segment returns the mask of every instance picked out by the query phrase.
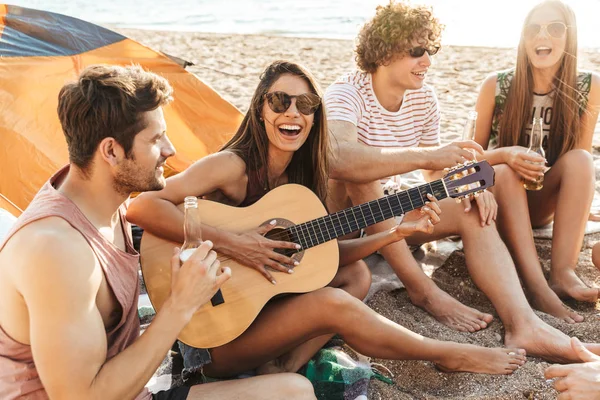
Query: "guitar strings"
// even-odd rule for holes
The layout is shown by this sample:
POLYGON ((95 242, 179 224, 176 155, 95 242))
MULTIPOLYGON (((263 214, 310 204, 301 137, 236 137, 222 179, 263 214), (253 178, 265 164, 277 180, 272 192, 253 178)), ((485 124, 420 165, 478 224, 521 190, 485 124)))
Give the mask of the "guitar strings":
MULTIPOLYGON (((377 223, 378 216, 384 217, 383 221, 394 216, 404 214, 404 210, 410 208, 415 209, 420 207, 414 207, 410 195, 416 190, 420 196, 420 186, 396 194, 395 196, 398 201, 398 206, 392 206, 388 199, 393 196, 387 196, 388 200, 389 208, 392 212, 391 217, 386 217, 384 212, 380 204, 378 204, 379 210, 374 211, 370 208, 373 203, 379 203, 380 199, 375 200, 321 217, 291 226, 267 238, 271 240, 292 240, 294 235, 300 242, 303 235, 306 242, 306 236, 310 239, 319 244, 327 242, 336 238, 331 236, 332 230, 334 235, 338 235, 337 228, 339 227, 342 231, 342 235, 346 234, 345 229, 350 229, 349 233, 360 230, 358 220, 354 214, 355 209, 360 210, 364 221, 368 226, 377 223), (334 224, 331 231, 325 220, 325 232, 324 232, 321 228, 318 221, 330 217, 329 223, 334 224), (361 210, 366 204, 372 215, 372 223, 370 217, 368 222, 361 210), (353 218, 358 229, 352 229, 352 224, 348 219, 346 214, 348 210, 352 210, 353 218), (311 223, 314 234, 310 234, 308 223, 311 223), (401 194, 405 194, 408 200, 399 198, 401 194), (339 224, 332 219, 336 216, 341 223, 339 224), (344 213, 345 223, 340 217, 341 213, 344 213), (314 225, 314 220, 316 222, 319 233, 318 234, 314 225), (325 240, 325 233, 326 232, 330 239, 325 240), (296 234, 291 231, 292 227, 296 229, 296 234), (320 233, 323 240, 318 239, 320 233), (302 226, 305 226, 305 231, 302 230, 302 226), (397 212, 402 210, 402 214, 397 212)), ((277 253, 289 257, 314 246, 307 242, 307 246, 303 246, 300 250, 292 249, 283 249, 277 253)), ((439 186, 441 185, 441 180, 429 184, 429 188, 434 192, 432 184, 439 186)), ((449 181, 446 188, 450 189, 456 186, 456 182, 449 181)), ((233 259, 230 257, 223 257, 221 261, 227 261, 233 259)), ((419 198, 419 200, 424 202, 424 199, 419 198)), ((443 186, 436 189, 441 189, 443 186)))
MULTIPOLYGON (((326 241, 333 240, 331 233, 337 234, 337 226, 342 230, 342 235, 345 234, 346 228, 350 229, 348 233, 354 232, 361 229, 353 210, 359 210, 367 227, 377 222, 367 222, 362 209, 366 204, 373 217, 373 221, 377 221, 378 216, 388 219, 396 215, 403 215, 405 209, 415 209, 420 207, 414 207, 410 196, 411 192, 417 191, 419 196, 418 201, 423 202, 423 206, 425 201, 421 196, 420 186, 396 194, 395 196, 398 201, 398 206, 392 206, 388 199, 393 196, 387 196, 389 205, 384 207, 391 210, 392 214, 390 217, 386 217, 384 212, 379 203, 382 199, 378 199, 331 214, 309 221, 304 222, 285 229, 286 230, 267 238, 274 240, 280 240, 290 238, 290 229, 295 227, 303 237, 305 232, 310 239, 314 238, 316 242, 319 242, 319 236, 314 225, 314 221, 316 221, 317 227, 324 240, 325 238, 325 233, 331 238, 326 241), (352 223, 348 220, 347 215, 348 210, 352 210, 353 218, 356 221, 357 229, 352 229, 352 223), (343 219, 339 216, 344 212, 343 216, 347 223, 343 222, 339 225, 333 221, 335 215, 340 222, 343 219), (330 222, 334 225, 332 230, 326 225, 328 222, 323 219, 330 217, 330 222), (318 221, 322 219, 324 221, 326 230, 324 233, 318 221), (310 234, 308 223, 311 223, 314 234, 310 234), (372 206, 375 202, 379 210, 373 211, 372 206), (405 194, 408 200, 399 198, 401 194, 405 194), (301 228, 302 224, 306 227, 305 231, 301 228)), ((441 181, 432 182, 432 184, 440 186, 441 181)), ((302 240, 299 234, 291 232, 294 235, 298 237, 298 240, 302 240)), ((435 192, 431 184, 428 184, 431 191, 435 192)), ((437 187, 438 190, 443 187, 437 187)))

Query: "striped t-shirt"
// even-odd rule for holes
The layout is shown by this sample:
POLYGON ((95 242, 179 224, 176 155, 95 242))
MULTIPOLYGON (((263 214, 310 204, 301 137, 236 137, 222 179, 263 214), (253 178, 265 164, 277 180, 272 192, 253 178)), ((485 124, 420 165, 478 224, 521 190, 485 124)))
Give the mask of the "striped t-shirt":
POLYGON ((355 71, 340 78, 327 89, 325 96, 325 102, 328 120, 339 120, 349 122, 357 126, 358 134, 358 141, 364 144, 376 147, 412 147, 422 145, 440 145, 440 115, 437 98, 432 88, 425 84, 419 90, 406 90, 400 110, 396 112, 390 112, 380 105, 373 90, 371 74, 359 71, 355 71))
MULTIPOLYGON (((355 71, 340 78, 327 89, 325 96, 326 111, 328 120, 339 120, 349 122, 357 126, 358 142, 375 147, 415 147, 421 145, 440 145, 440 115, 437 98, 432 88, 425 84, 419 90, 406 90, 400 110, 396 112, 391 112, 385 109, 378 101, 373 90, 371 74, 359 71, 355 71)), ((419 170, 412 173, 381 179, 384 188, 406 189, 424 181, 419 170)))

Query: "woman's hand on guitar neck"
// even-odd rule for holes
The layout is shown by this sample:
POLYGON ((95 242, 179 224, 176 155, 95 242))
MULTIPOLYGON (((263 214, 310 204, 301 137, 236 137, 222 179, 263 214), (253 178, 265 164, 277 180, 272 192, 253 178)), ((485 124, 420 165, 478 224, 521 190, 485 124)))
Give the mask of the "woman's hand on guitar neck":
POLYGON ((256 270, 266 278, 271 283, 276 284, 276 281, 272 275, 265 267, 269 267, 277 271, 288 273, 293 273, 292 267, 298 263, 291 258, 275 251, 275 249, 287 249, 296 250, 300 249, 300 245, 291 242, 272 240, 264 236, 268 232, 275 227, 275 221, 271 221, 271 223, 240 234, 232 234, 228 236, 218 250, 219 252, 232 258, 239 262, 256 270))
POLYGON ((433 233, 434 226, 441 221, 439 214, 441 214, 441 210, 437 201, 433 195, 429 194, 427 196, 430 200, 421 209, 412 211, 406 214, 401 223, 390 230, 390 233, 395 236, 394 240, 397 241, 404 239, 416 232, 421 232, 429 234, 433 233))

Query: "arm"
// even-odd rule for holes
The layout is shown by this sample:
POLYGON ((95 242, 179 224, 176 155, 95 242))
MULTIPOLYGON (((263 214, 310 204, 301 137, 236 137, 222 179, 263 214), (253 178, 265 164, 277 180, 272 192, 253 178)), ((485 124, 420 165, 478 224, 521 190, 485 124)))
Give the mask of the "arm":
POLYGON ((581 139, 577 146, 577 148, 586 150, 591 153, 592 151, 592 144, 593 136, 600 110, 600 75, 592 72, 592 78, 587 107, 582 116, 581 121, 581 139))
MULTIPOLYGON (((426 182, 431 182, 438 179, 442 178, 444 175, 444 171, 442 170, 434 170, 422 169, 421 171, 423 175, 426 182)), ((422 148, 431 148, 435 146, 431 145, 426 145, 420 144, 419 147, 422 148)))
POLYGON ((475 141, 483 147, 485 151, 483 159, 487 160, 492 165, 506 163, 506 148, 500 148, 488 150, 495 104, 495 90, 497 82, 497 74, 491 74, 486 78, 481 87, 475 108, 478 114, 476 126, 475 141))
POLYGON ((357 183, 366 183, 389 176, 406 173, 417 169, 432 170, 438 170, 455 165, 467 159, 472 160, 474 155, 466 149, 471 148, 479 153, 483 151, 480 146, 473 142, 469 141, 454 142, 445 146, 409 148, 381 148, 373 147, 362 144, 357 141, 357 126, 349 122, 333 120, 328 122, 332 152, 330 163, 330 178, 357 183))
POLYGON ((338 241, 340 253, 340 265, 343 266, 359 260, 392 243, 402 240, 416 232, 432 233, 434 227, 440 220, 439 214, 442 212, 437 202, 433 196, 429 195, 430 202, 420 209, 407 214, 415 217, 404 218, 401 223, 397 225, 388 231, 381 232, 361 238, 338 241))
MULTIPOLYGON (((176 242, 182 243, 184 239, 183 224, 185 215, 177 207, 188 196, 202 196, 219 190, 223 193, 242 192, 245 196, 246 174, 246 164, 236 155, 227 151, 222 151, 199 160, 183 172, 167 179, 166 187, 160 191, 142 193, 132 202, 127 212, 127 219, 154 234, 176 242)), ((291 258, 275 252, 274 248, 296 249, 296 244, 289 242, 269 240, 263 235, 274 226, 261 227, 254 230, 238 234, 202 224, 202 239, 210 239, 214 244, 215 250, 255 269, 271 282, 276 284, 276 281, 266 266, 282 272, 289 272, 294 262, 291 258)))
POLYGON ((28 308, 30 325, 30 341, 34 359, 42 382, 50 398, 71 399, 116 399, 133 398, 139 394, 157 368, 179 332, 191 318, 194 312, 211 297, 231 273, 228 269, 217 277, 218 262, 215 255, 207 256, 210 248, 208 244, 201 248, 180 268, 178 258, 178 253, 174 255, 172 293, 146 332, 125 350, 107 361, 107 347, 105 327, 99 310, 96 305, 96 298, 102 283, 103 272, 86 240, 64 221, 56 218, 50 218, 35 223, 13 237, 12 253, 20 255, 14 259, 15 283, 28 308), (31 251, 31 242, 36 243, 35 251, 31 251))
MULTIPOLYGON (((186 196, 195 196, 199 197, 219 190, 224 191, 240 182, 245 182, 245 163, 237 156, 229 152, 220 152, 208 156, 194 163, 187 169, 179 174, 168 178, 166 186, 162 190, 142 193, 132 201, 127 211, 127 219, 131 222, 156 235, 175 242, 182 243, 184 239, 183 225, 184 219, 184 213, 176 207, 183 202, 186 196)), ((228 233, 210 226, 202 224, 203 239, 212 240, 217 250, 221 247, 228 233)))

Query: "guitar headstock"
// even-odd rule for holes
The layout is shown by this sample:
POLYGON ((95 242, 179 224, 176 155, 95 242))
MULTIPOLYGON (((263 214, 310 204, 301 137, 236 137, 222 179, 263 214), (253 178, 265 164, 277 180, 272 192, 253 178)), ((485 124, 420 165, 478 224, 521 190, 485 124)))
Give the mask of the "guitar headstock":
POLYGON ((463 164, 459 165, 448 170, 447 174, 442 178, 448 193, 448 196, 457 199, 462 199, 472 194, 476 195, 485 189, 494 185, 495 173, 494 169, 484 160, 477 162, 468 161, 463 164))

